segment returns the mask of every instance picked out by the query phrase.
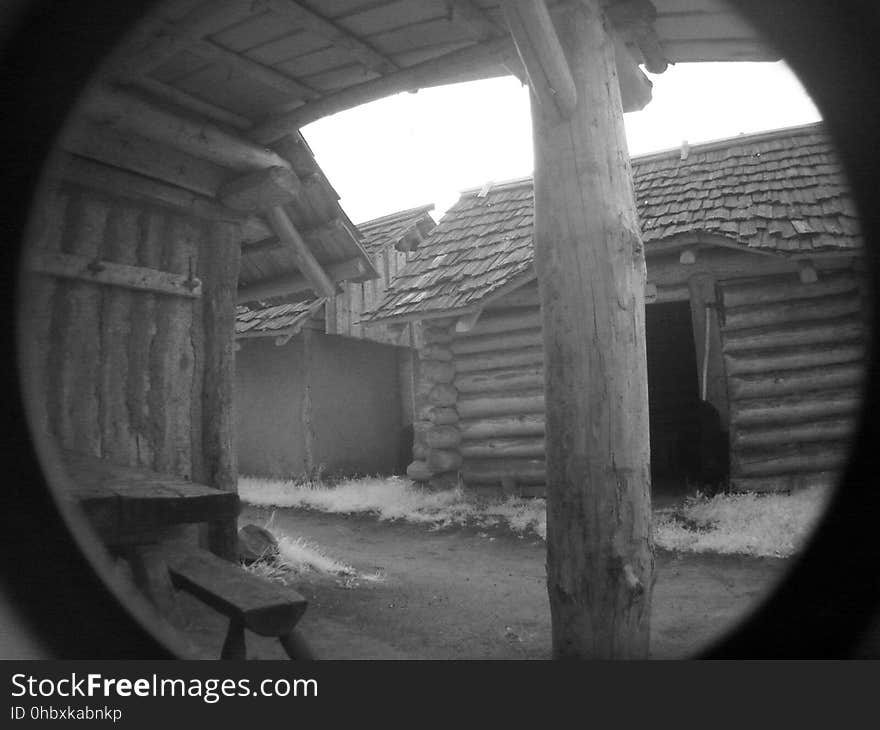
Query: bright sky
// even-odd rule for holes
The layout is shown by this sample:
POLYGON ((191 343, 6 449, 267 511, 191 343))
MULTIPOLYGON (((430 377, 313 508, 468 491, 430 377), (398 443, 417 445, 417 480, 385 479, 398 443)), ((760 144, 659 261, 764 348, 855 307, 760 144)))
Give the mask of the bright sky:
MULTIPOLYGON (((454 203, 463 189, 533 174, 533 161, 528 91, 514 77, 509 77, 436 88, 391 97, 326 118, 304 128, 303 133, 353 221, 361 222, 406 208, 433 203, 435 219, 454 203)), ((633 155, 679 146, 684 139, 691 144, 747 133, 815 122, 822 118, 796 77, 783 62, 687 64, 672 65, 664 74, 653 76, 653 99, 644 110, 625 115, 628 144, 633 155)))

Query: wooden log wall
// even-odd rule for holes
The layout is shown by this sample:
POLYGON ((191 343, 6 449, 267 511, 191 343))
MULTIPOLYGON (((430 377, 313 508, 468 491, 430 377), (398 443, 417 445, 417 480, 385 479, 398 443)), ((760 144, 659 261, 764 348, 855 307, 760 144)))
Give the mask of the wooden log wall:
POLYGON ((421 338, 423 345, 419 352, 418 377, 414 392, 415 407, 413 461, 407 469, 407 475, 415 481, 425 483, 435 488, 448 488, 456 485, 462 461, 460 450, 459 414, 457 410, 458 392, 454 384, 455 368, 452 348, 454 322, 447 320, 430 322, 424 327, 421 338))
POLYGON ((327 307, 327 318, 326 329, 328 333, 369 340, 385 344, 408 346, 412 345, 407 328, 402 332, 393 332, 383 323, 360 323, 363 313, 377 306, 383 297, 388 286, 407 262, 407 254, 390 247, 372 255, 371 260, 380 277, 362 283, 348 282, 342 283, 342 292, 336 296, 335 306, 327 307))
POLYGON ((239 227, 232 223, 204 220, 164 207, 96 191, 86 181, 54 185, 37 203, 27 250, 79 255, 95 261, 96 272, 104 261, 140 267, 146 272, 160 270, 202 282, 197 295, 120 287, 104 279, 99 283, 31 271, 24 276, 20 323, 25 387, 34 431, 52 438, 63 449, 99 457, 115 463, 167 472, 230 491, 237 489, 232 426, 232 389, 234 300, 239 258, 239 227))
POLYGON ((833 480, 846 459, 860 401, 860 389, 865 373, 865 305, 859 277, 851 270, 821 273, 817 282, 802 284, 796 274, 723 283, 720 288, 722 303, 722 339, 731 413, 731 487, 740 491, 785 490, 833 480))

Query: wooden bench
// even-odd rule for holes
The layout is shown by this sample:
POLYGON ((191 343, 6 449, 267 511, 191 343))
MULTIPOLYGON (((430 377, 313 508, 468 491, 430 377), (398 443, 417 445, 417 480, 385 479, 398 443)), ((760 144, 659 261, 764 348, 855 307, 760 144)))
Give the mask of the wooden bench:
POLYGON ((290 659, 313 659, 311 651, 295 629, 307 606, 307 601, 295 590, 244 571, 240 566, 222 559, 205 550, 183 545, 172 545, 161 550, 174 588, 189 593, 211 608, 229 618, 229 626, 221 653, 221 659, 242 660, 246 658, 245 629, 262 636, 277 637, 290 659))

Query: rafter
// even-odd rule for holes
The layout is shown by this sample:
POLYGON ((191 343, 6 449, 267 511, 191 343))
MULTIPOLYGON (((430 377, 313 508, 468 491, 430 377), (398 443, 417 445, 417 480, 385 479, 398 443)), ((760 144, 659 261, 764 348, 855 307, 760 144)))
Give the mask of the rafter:
MULTIPOLYGON (((237 295, 237 303, 268 300, 276 297, 289 295, 313 289, 312 283, 301 273, 295 273, 278 277, 240 288, 237 295)), ((329 264, 325 269, 327 275, 334 283, 353 279, 358 279, 369 275, 367 264, 360 257, 356 257, 336 264, 329 264)))
POLYGON ((516 58, 516 52, 509 38, 504 37, 486 43, 470 46, 400 70, 391 74, 344 89, 269 120, 253 129, 250 134, 251 138, 260 143, 267 144, 295 131, 308 123, 337 112, 393 94, 439 84, 445 80, 453 80, 458 75, 471 72, 476 67, 494 64, 505 64, 516 58))
POLYGON ((279 206, 267 211, 266 216, 270 226, 280 240, 292 253, 299 269, 310 283, 317 294, 329 297, 335 296, 337 290, 335 285, 316 258, 290 219, 283 207, 279 206))
POLYGON ((478 5, 470 0, 445 0, 451 23, 456 24, 470 34, 474 40, 483 41, 503 36, 507 32, 492 20, 478 5))

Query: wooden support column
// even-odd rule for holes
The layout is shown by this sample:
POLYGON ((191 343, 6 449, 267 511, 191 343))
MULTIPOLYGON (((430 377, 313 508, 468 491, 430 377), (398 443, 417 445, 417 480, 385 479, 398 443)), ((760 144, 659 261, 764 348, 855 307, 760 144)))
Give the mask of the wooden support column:
MULTIPOLYGON (((219 222, 212 225, 209 236, 204 237, 199 262, 199 276, 203 283, 201 318, 203 334, 203 371, 201 401, 201 459, 193 478, 223 491, 237 492, 237 465, 234 432, 233 391, 235 358, 234 350, 235 293, 238 274, 240 251, 237 226, 219 222)), ((235 519, 209 524, 207 539, 212 552, 227 559, 234 560, 237 535, 235 519)))
POLYGON ((598 0, 585 0, 567 5, 555 15, 555 28, 576 88, 576 105, 567 119, 532 96, 535 155, 535 257, 542 308, 545 361, 547 478, 547 569, 555 658, 645 658, 649 650, 649 621, 654 564, 651 532, 648 411, 644 317, 645 261, 636 212, 613 42, 598 0))

